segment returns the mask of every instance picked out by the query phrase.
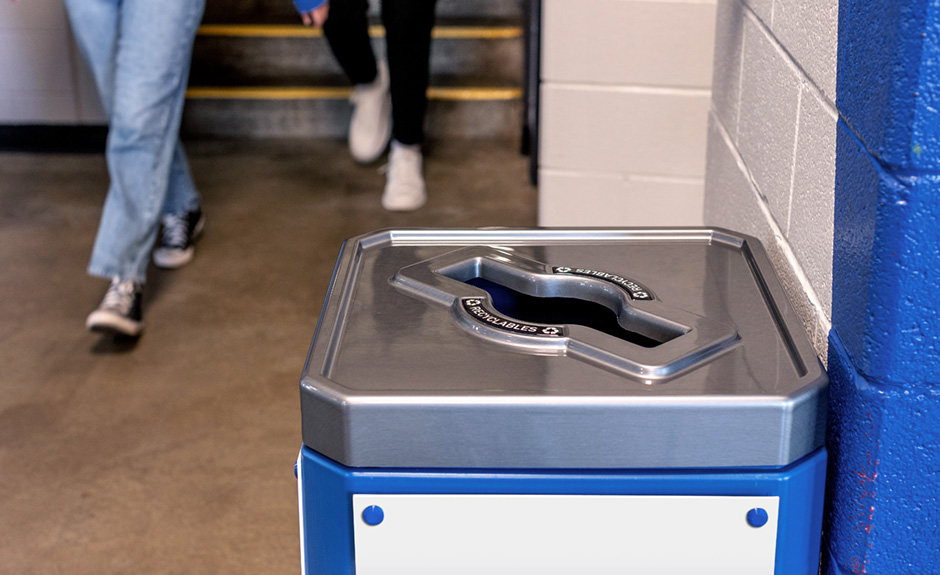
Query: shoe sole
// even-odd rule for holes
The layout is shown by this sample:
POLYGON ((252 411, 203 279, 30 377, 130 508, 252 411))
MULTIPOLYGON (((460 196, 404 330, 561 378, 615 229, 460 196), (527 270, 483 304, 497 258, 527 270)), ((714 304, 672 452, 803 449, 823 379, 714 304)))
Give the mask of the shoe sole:
POLYGON ((194 249, 191 247, 185 250, 164 249, 159 248, 153 252, 153 261, 155 266, 162 269, 177 269, 182 267, 191 262, 194 257, 194 249))
MULTIPOLYGON (((177 269, 191 262, 194 257, 194 245, 191 245, 188 249, 180 251, 180 250, 157 248, 153 253, 153 261, 155 266, 162 269, 177 269)), ((205 223, 205 215, 202 215, 193 231, 192 244, 201 236, 205 223)))
POLYGON ((91 313, 86 322, 86 328, 93 332, 113 336, 138 337, 143 330, 143 322, 130 320, 120 316, 106 312, 100 312, 96 311, 91 313))
POLYGON ((416 201, 404 203, 397 203, 389 201, 387 202, 384 197, 381 204, 385 210, 395 212, 406 212, 415 211, 426 205, 427 197, 425 193, 420 199, 420 201, 416 201))

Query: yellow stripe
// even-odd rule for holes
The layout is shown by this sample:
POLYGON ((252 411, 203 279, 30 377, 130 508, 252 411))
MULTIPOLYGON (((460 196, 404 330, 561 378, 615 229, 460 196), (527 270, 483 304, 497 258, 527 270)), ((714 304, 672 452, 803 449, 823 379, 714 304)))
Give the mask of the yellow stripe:
MULTIPOLYGON (((303 100, 326 99, 347 99, 352 91, 350 87, 190 87, 187 91, 187 97, 191 99, 243 99, 266 100, 303 100)), ((427 92, 429 99, 453 101, 500 101, 519 100, 522 95, 522 90, 517 88, 456 88, 430 87, 427 92)))
MULTIPOLYGON (((314 38, 323 36, 322 28, 307 27, 300 25, 247 25, 207 24, 199 27, 199 36, 254 37, 314 38)), ((461 26, 442 26, 433 28, 432 37, 437 38, 464 39, 509 39, 521 37, 523 32, 521 27, 483 27, 461 26)), ((384 26, 376 25, 369 28, 370 36, 379 38, 385 36, 384 26)))
POLYGON ((201 25, 197 31, 200 36, 259 37, 322 37, 322 29, 297 25, 236 25, 218 24, 216 25, 201 25))
POLYGON ((432 31, 432 37, 437 38, 468 39, 507 39, 518 38, 522 36, 523 32, 522 27, 477 27, 446 26, 442 27, 435 27, 432 31))
POLYGON ((521 99, 522 94, 522 90, 517 88, 462 88, 430 87, 427 92, 428 98, 434 100, 469 101, 492 101, 497 100, 504 101, 521 99))
POLYGON ((190 87, 185 94, 191 99, 244 99, 277 100, 318 99, 347 99, 351 93, 352 89, 348 87, 287 87, 281 88, 259 87, 190 87))

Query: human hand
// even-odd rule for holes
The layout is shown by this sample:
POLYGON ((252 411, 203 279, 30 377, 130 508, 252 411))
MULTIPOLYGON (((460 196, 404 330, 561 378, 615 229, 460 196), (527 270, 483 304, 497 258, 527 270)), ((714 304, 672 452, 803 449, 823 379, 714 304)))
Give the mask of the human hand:
POLYGON ((308 12, 301 13, 301 17, 302 21, 305 26, 314 26, 321 27, 327 19, 329 10, 329 3, 328 1, 320 6, 308 12))

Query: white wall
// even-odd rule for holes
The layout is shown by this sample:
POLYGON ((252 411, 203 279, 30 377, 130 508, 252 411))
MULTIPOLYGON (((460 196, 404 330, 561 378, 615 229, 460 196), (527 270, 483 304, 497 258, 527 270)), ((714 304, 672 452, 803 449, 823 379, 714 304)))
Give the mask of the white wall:
POLYGON ((105 120, 90 74, 82 61, 70 32, 62 0, 22 0, 16 3, 2 0, 0 4, 0 124, 15 125, 38 124, 104 124, 105 120))
POLYGON ((712 70, 716 0, 543 0, 542 71, 539 174, 539 224, 548 226, 583 225, 701 225, 702 219, 707 126, 712 70))
POLYGON ((705 224, 732 228, 761 238, 821 357, 825 361, 831 324, 833 225, 837 113, 835 103, 837 52, 838 0, 719 0, 712 109, 709 124, 705 214, 705 224))

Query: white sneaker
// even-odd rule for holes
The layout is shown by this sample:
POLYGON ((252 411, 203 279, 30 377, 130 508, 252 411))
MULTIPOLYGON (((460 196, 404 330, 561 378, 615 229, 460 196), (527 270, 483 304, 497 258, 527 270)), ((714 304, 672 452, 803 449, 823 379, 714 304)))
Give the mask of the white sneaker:
POLYGON ((396 141, 392 141, 387 176, 387 180, 382 199, 382 206, 388 211, 411 211, 416 210, 424 205, 427 199, 426 188, 422 171, 423 161, 420 145, 404 145, 396 141))
POLYGON ((355 87, 350 99, 354 106, 349 129, 349 149, 354 160, 361 163, 370 163, 379 158, 388 145, 391 134, 391 103, 387 65, 382 61, 377 61, 377 77, 371 84, 360 84, 355 87))

